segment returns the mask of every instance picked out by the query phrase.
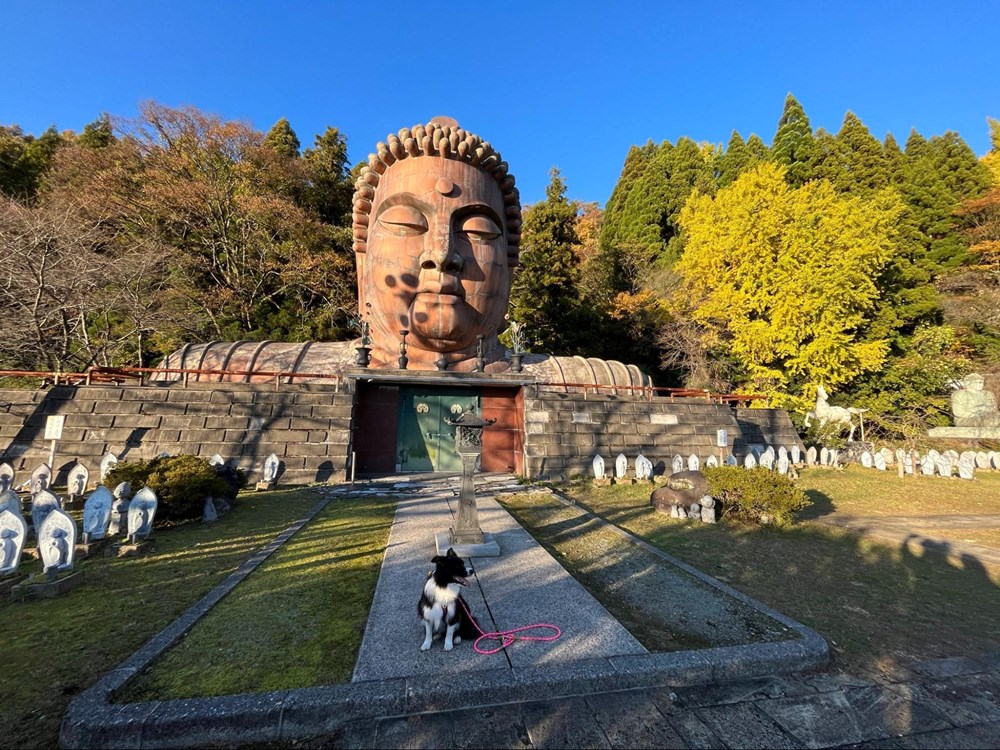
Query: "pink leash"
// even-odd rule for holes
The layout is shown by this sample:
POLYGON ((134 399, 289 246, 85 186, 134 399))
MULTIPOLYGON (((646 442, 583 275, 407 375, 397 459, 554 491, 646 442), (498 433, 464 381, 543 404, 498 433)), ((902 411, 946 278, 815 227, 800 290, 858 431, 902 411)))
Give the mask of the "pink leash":
POLYGON ((470 613, 463 600, 459 599, 467 615, 480 635, 473 643, 474 651, 481 655, 491 655, 505 649, 516 641, 535 641, 546 642, 555 640, 561 636, 561 629, 555 625, 541 623, 519 627, 511 630, 486 633, 480 628, 477 621, 470 613), (517 635, 521 632, 539 628, 553 630, 554 634, 546 636, 531 636, 517 635), (480 648, 479 642, 487 639, 500 641, 500 645, 490 650, 480 648))

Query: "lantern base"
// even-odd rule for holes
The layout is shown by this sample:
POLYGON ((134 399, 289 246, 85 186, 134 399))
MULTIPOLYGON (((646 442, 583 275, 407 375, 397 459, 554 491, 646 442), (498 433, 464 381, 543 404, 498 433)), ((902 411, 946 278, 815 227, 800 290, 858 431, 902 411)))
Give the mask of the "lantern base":
POLYGON ((450 532, 446 531, 435 534, 436 554, 444 556, 451 547, 457 555, 464 558, 487 557, 499 557, 501 553, 499 545, 495 540, 492 534, 484 533, 484 542, 480 544, 454 544, 450 532))

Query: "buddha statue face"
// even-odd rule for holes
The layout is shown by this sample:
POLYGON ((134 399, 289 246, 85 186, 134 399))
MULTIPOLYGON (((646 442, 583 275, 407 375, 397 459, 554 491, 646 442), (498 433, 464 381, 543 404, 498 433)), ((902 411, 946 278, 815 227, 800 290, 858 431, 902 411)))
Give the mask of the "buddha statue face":
POLYGON ((474 355, 479 336, 494 337, 502 324, 511 288, 501 192, 495 180, 469 164, 428 156, 403 160, 386 171, 376 190, 369 226, 367 251, 359 271, 360 293, 371 306, 370 324, 374 341, 391 341, 392 357, 399 356, 395 350, 401 329, 409 330, 408 355, 414 364, 438 359, 443 353, 451 363, 474 355))
POLYGON ((400 132, 400 139, 390 135, 390 145, 380 144, 359 181, 355 201, 355 227, 360 311, 370 328, 373 366, 396 367, 402 331, 407 331, 408 368, 430 370, 444 362, 451 370, 472 370, 481 337, 486 359, 496 359, 502 350, 497 339, 509 300, 512 260, 516 262, 520 208, 512 178, 489 145, 459 129, 453 121, 436 122, 400 132))

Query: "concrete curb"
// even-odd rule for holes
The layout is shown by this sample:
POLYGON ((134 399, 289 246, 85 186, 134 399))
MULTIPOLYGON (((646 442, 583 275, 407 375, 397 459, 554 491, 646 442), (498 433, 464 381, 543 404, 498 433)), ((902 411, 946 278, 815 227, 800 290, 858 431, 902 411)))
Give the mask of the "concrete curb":
POLYGON ((828 645, 816 632, 670 556, 616 526, 608 525, 639 545, 709 585, 776 620, 799 634, 796 640, 676 652, 575 660, 552 667, 475 672, 456 675, 355 682, 341 685, 207 698, 124 704, 111 703, 112 696, 191 629, 196 622, 263 561, 337 496, 332 493, 255 555, 193 607, 71 703, 62 723, 59 742, 62 748, 183 748, 288 741, 332 733, 351 721, 641 688, 702 684, 820 668, 828 662, 828 645))

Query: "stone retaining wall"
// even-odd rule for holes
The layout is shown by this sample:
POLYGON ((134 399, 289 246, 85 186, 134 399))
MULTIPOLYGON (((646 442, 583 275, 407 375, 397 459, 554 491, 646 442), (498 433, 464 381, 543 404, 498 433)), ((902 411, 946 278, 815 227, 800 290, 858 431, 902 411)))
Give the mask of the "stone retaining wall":
POLYGON ((540 391, 525 398, 525 444, 526 472, 531 479, 564 479, 576 474, 591 475, 595 452, 603 456, 609 472, 618 453, 625 453, 631 464, 640 452, 651 460, 658 472, 668 471, 674 455, 698 455, 703 463, 708 456, 733 453, 740 459, 749 449, 749 445, 761 442, 790 447, 794 442, 802 446, 785 411, 773 409, 739 409, 694 399, 670 400, 662 397, 650 401, 642 398, 540 391), (727 430, 727 448, 716 447, 717 431, 721 429, 727 430))
POLYGON ((58 446, 55 485, 65 481, 65 473, 77 458, 96 473, 101 457, 110 450, 124 460, 152 458, 162 452, 208 456, 219 453, 232 465, 246 471, 251 481, 258 479, 266 456, 273 452, 281 458, 285 469, 280 481, 295 484, 342 479, 348 466, 354 399, 353 382, 339 386, 321 384, 268 385, 192 383, 139 386, 57 386, 44 391, 0 390, 0 461, 10 462, 19 473, 31 471, 37 464, 48 460, 49 443, 43 439, 46 416, 66 414, 63 437, 58 446))

